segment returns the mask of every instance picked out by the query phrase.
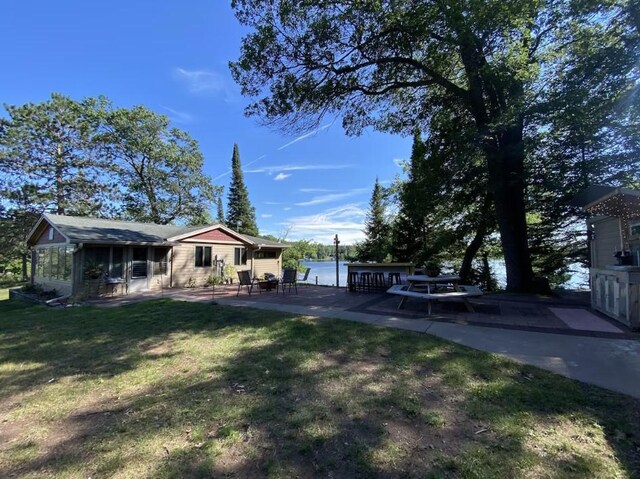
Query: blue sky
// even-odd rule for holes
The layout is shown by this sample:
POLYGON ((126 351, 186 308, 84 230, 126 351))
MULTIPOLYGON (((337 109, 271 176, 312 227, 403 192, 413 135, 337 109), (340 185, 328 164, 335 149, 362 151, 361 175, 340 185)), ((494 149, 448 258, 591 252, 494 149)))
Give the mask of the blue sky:
POLYGON ((228 187, 230 159, 234 142, 239 145, 246 182, 261 233, 278 234, 289 228, 288 239, 307 239, 329 243, 337 232, 345 245, 361 238, 364 218, 376 175, 385 184, 401 173, 397 160, 409 158, 411 139, 368 131, 359 137, 348 137, 343 133, 339 119, 327 119, 319 130, 307 135, 270 130, 242 113, 247 100, 241 96, 229 73, 228 62, 237 59, 243 32, 227 2, 209 0, 187 2, 135 0, 3 2, 0 8, 0 102, 11 104, 45 101, 54 90, 77 99, 104 94, 118 106, 144 105, 171 118, 176 126, 189 132, 199 143, 205 158, 205 171, 219 185, 228 187))

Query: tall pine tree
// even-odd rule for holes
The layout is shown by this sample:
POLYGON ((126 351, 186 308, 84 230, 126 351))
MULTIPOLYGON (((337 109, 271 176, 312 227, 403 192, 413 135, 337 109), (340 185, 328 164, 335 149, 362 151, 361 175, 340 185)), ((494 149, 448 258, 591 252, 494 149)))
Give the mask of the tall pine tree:
POLYGON ((370 209, 367 215, 365 226, 365 232, 367 239, 362 243, 358 245, 358 255, 361 260, 366 261, 384 262, 389 253, 390 235, 390 228, 386 217, 384 191, 377 178, 376 179, 370 202, 370 209))
POLYGON ((258 228, 256 222, 255 209, 250 202, 247 189, 244 183, 243 175, 241 167, 238 145, 234 144, 232 159, 232 177, 228 197, 228 212, 226 224, 241 233, 256 236, 258 235, 258 228))
POLYGON ((225 225, 225 219, 223 206, 222 199, 222 195, 218 195, 217 202, 217 216, 216 220, 218 224, 225 225))

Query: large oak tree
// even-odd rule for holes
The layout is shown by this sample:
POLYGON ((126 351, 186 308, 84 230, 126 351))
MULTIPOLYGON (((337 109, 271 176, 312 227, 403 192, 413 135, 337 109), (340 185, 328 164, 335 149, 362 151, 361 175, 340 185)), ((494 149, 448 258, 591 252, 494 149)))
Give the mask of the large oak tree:
POLYGON ((545 86, 565 65, 570 68, 578 45, 590 56, 597 52, 605 60, 603 78, 627 75, 637 52, 637 6, 623 1, 593 2, 589 1, 467 0, 452 2, 437 0, 364 0, 359 2, 328 0, 290 2, 286 0, 234 0, 232 4, 241 23, 253 29, 243 40, 241 58, 230 67, 244 94, 256 98, 246 111, 280 127, 305 129, 316 125, 326 113, 341 115, 346 132, 356 135, 368 126, 409 134, 417 126, 427 131, 431 116, 441 109, 461 109, 474 125, 476 142, 486 158, 487 178, 506 263, 508 291, 531 291, 534 286, 526 223, 526 201, 525 136, 528 119, 545 94, 545 86), (611 55, 626 59, 614 65, 605 61, 611 55))

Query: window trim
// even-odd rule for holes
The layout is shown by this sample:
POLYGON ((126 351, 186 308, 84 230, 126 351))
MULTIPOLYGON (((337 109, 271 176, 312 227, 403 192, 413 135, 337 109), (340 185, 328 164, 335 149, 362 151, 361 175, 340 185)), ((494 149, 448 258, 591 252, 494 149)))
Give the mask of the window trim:
POLYGON ((213 264, 213 250, 212 246, 202 245, 195 245, 194 248, 194 268, 211 268, 213 264), (205 260, 206 258, 205 249, 209 249, 209 264, 206 264, 205 260), (198 248, 201 248, 201 252, 202 251, 200 260, 201 264, 198 265, 199 254, 198 256, 198 248))
POLYGON ((246 266, 248 262, 248 255, 247 248, 245 247, 235 247, 234 250, 234 266, 246 266))

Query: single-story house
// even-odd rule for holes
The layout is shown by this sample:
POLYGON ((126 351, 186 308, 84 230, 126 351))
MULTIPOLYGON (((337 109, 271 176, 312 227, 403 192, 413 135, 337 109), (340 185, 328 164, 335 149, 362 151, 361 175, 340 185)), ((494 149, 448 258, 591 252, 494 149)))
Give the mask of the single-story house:
POLYGON ((227 265, 232 265, 236 271, 249 270, 253 276, 259 276, 267 272, 279 274, 282 263, 282 254, 285 244, 239 233, 223 225, 187 226, 163 225, 83 217, 43 214, 27 236, 27 243, 32 252, 31 282, 49 290, 55 289, 62 295, 85 294, 90 286, 102 283, 100 293, 123 294, 181 287, 203 286, 211 275, 221 276, 227 265))
POLYGON ((589 237, 590 261, 591 304, 593 308, 624 324, 633 330, 640 330, 640 190, 594 185, 580 193, 574 200, 572 204, 582 207, 589 215, 587 222, 589 237))

